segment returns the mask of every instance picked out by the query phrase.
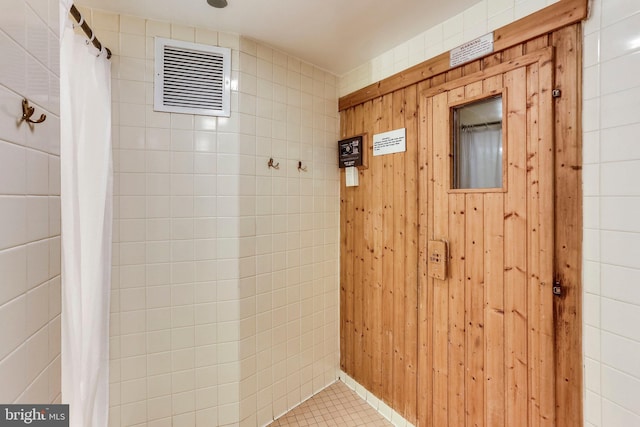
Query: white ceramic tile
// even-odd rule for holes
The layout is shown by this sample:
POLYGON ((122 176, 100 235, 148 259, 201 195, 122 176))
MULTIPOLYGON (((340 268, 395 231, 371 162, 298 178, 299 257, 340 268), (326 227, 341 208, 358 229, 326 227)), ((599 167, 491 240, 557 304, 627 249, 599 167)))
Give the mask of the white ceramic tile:
POLYGON ((146 58, 146 40, 144 36, 140 34, 132 34, 120 33, 120 54, 122 57, 141 58, 146 58))
POLYGON ((602 329, 619 335, 635 341, 640 341, 640 334, 635 327, 640 316, 640 312, 638 306, 619 301, 611 300, 607 298, 603 298, 601 303, 602 317, 602 329))
POLYGON ((614 402, 627 410, 637 414, 640 413, 640 402, 635 398, 637 390, 640 390, 640 380, 618 371, 603 365, 602 372, 602 397, 614 402))
POLYGON ((28 8, 26 13, 27 35, 27 50, 35 57, 47 67, 49 64, 48 58, 49 42, 47 22, 48 17, 44 19, 36 14, 43 12, 48 15, 48 7, 47 0, 45 0, 44 7, 28 8))
POLYGON ((145 129, 142 127, 124 126, 119 128, 119 138, 120 148, 141 149, 145 148, 145 129))
POLYGON ((147 418, 146 405, 146 401, 140 401, 138 402, 122 405, 121 410, 121 423, 124 425, 132 425, 143 423, 147 418))
POLYGON ((0 141, 0 157, 2 165, 0 169, 0 194, 26 194, 27 187, 26 170, 26 150, 17 145, 0 141))
POLYGON ((640 425, 640 415, 630 411, 615 403, 609 400, 603 399, 602 404, 602 425, 607 426, 629 426, 640 425))
POLYGON ((26 387, 27 385, 26 358, 26 346, 23 346, 5 358, 0 356, 0 377, 4 384, 12 384, 12 387, 4 387, 0 388, 0 398, 5 402, 14 402, 26 387))
POLYGON ((27 297, 24 295, 0 306, 0 319, 2 319, 2 324, 9 325, 14 325, 10 328, 3 328, 0 332, 0 336, 5 344, 0 351, 0 360, 6 356, 21 344, 22 344, 27 337, 27 324, 26 320, 27 310, 27 297))
POLYGON ((27 197, 27 239, 33 241, 43 239, 49 236, 49 197, 27 197))
POLYGON ((27 288, 30 289, 47 281, 49 277, 49 264, 50 250, 49 243, 46 239, 27 245, 27 288))
POLYGON ((0 290, 0 305, 9 301, 26 291, 27 285, 27 252, 25 247, 21 246, 14 249, 0 251, 0 275, 3 279, 5 284, 0 290))
POLYGON ((147 411, 149 415, 149 420, 157 420, 162 418, 171 417, 171 396, 165 396, 156 398, 147 400, 147 411))
POLYGON ((31 56, 27 56, 27 86, 24 95, 27 98, 34 104, 40 106, 44 105, 48 102, 49 88, 49 72, 44 65, 31 56))
POLYGON ((545 0, 523 0, 521 1, 516 1, 514 5, 514 18, 519 19, 531 14, 543 8, 547 5, 545 0))
POLYGON ((601 158, 603 162, 618 161, 623 160, 636 159, 640 159, 640 146, 634 142, 636 137, 640 131, 640 124, 632 124, 632 125, 616 127, 602 130, 601 135, 601 158))
POLYGON ((119 15, 112 13, 95 10, 92 10, 92 19, 91 24, 93 28, 97 29, 101 29, 111 31, 119 31, 119 27, 120 23, 119 15))
POLYGON ((629 232, 640 232, 640 225, 637 220, 640 215, 640 197, 608 197, 603 199, 602 208, 602 229, 607 230, 613 230, 629 232))
MULTIPOLYGON (((601 68, 601 86, 602 84, 601 94, 604 95, 619 91, 626 90, 640 85, 640 76, 634 70, 640 69, 640 50, 633 53, 619 57, 613 59, 602 63, 601 68)), ((638 43, 640 46, 640 36, 638 36, 638 43)), ((585 78, 585 88, 588 82, 585 78)))
POLYGON ((121 33, 134 34, 141 35, 145 35, 146 29, 146 23, 144 19, 136 17, 124 15, 120 15, 120 29, 121 33))
MULTIPOLYGON (((118 77, 122 79, 140 81, 145 81, 146 65, 146 60, 144 59, 144 43, 143 45, 142 56, 138 58, 123 56, 119 58, 119 62, 118 73, 113 75, 114 77, 118 77)), ((144 41, 144 38, 138 37, 144 41)), ((138 46, 138 50, 140 50, 140 46, 138 46)))
POLYGON ((591 99, 600 95, 600 65, 595 65, 590 67, 585 68, 583 72, 583 99, 591 99))
POLYGON ((136 311, 120 312, 120 323, 121 321, 120 333, 123 334, 141 333, 146 331, 146 325, 145 312, 141 310, 136 311))
POLYGON ((47 195, 49 192, 49 160, 47 154, 33 150, 27 150, 26 154, 27 166, 27 190, 28 194, 39 195, 47 195))
POLYGON ((195 40, 195 28, 193 27, 181 25, 171 24, 171 38, 173 39, 185 41, 194 42, 195 40))
POLYGON ((640 378, 640 367, 636 361, 635 357, 640 347, 640 343, 611 333, 603 332, 602 337, 602 362, 608 366, 632 376, 636 378, 640 378))
POLYGON ((635 2, 631 2, 623 0, 607 0, 598 2, 596 2, 602 5, 601 16, 602 21, 601 22, 602 27, 606 27, 635 14, 640 12, 640 5, 635 2))
POLYGON ((640 41, 638 35, 637 29, 640 24, 640 14, 635 14, 610 26, 602 28, 601 34, 601 57, 604 62, 613 58, 638 51, 640 48, 640 41))
MULTIPOLYGON (((27 293, 27 331, 28 335, 33 334, 47 324, 49 320, 49 285, 46 283, 33 289, 27 293)), ((46 353, 48 357, 48 351, 46 353)))
POLYGON ((606 163, 602 164, 600 168, 601 182, 601 194, 609 196, 640 196, 640 191, 631 179, 640 164, 640 160, 626 162, 606 163))
MULTIPOLYGON (((0 65, 0 81, 6 86, 20 93, 25 93, 27 82, 26 78, 27 60, 26 52, 17 43, 4 33, 0 34, 0 47, 4 55, 4 59, 0 65)), ((16 32, 15 35, 19 38, 23 36, 26 26, 23 19, 21 24, 19 19, 15 21, 18 25, 14 28, 16 32)), ((19 11, 23 8, 16 8, 7 6, 6 10, 15 10, 19 11)))
POLYGON ((513 0, 487 0, 487 9, 488 17, 492 17, 512 7, 514 3, 513 0))
POLYGON ((602 295, 614 300, 623 301, 636 305, 640 305, 640 288, 636 285, 640 276, 640 270, 628 268, 612 265, 602 265, 602 280, 608 285, 602 291, 602 295))

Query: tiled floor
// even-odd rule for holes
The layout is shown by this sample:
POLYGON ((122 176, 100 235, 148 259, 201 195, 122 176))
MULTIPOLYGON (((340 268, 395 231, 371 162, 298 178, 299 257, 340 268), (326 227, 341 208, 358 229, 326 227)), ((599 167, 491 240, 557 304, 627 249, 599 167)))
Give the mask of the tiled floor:
POLYGON ((388 421, 367 403, 361 399, 358 395, 340 380, 333 384, 270 424, 269 427, 290 426, 306 426, 367 427, 380 427, 393 426, 388 421))

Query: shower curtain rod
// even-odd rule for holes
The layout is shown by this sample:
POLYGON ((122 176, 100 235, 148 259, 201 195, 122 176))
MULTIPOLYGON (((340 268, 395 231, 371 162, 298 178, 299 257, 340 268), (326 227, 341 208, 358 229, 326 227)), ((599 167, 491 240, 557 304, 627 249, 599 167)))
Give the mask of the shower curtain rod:
POLYGON ((501 125, 503 121, 493 121, 495 122, 490 122, 474 124, 470 125, 463 125, 462 124, 461 129, 472 129, 481 127, 485 127, 497 125, 501 125))
MULTIPOLYGON (((100 42, 95 36, 93 31, 83 18, 81 14, 74 4, 72 4, 70 9, 70 13, 78 23, 89 39, 96 48, 101 51, 103 46, 100 42)), ((112 55, 111 50, 105 46, 105 49, 107 53, 107 59, 110 59, 112 55)))

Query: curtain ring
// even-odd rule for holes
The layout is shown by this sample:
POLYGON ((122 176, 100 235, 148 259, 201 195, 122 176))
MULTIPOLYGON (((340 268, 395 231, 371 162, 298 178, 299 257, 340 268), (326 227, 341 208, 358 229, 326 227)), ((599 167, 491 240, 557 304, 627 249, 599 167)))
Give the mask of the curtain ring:
MULTIPOLYGON (((80 20, 77 22, 77 26, 81 26, 80 27, 84 24, 84 17, 82 16, 80 16, 80 20)), ((73 24, 74 28, 76 27, 75 23, 74 25, 73 24)))

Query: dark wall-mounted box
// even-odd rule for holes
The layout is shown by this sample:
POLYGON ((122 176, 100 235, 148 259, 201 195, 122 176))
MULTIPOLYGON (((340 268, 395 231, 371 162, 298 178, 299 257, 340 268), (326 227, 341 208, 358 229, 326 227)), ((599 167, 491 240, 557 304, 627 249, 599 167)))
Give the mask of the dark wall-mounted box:
POLYGON ((353 167, 361 167, 368 168, 368 159, 367 134, 362 134, 338 141, 338 159, 340 168, 353 167))

